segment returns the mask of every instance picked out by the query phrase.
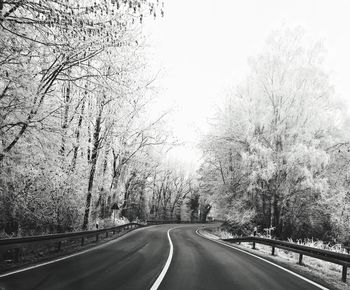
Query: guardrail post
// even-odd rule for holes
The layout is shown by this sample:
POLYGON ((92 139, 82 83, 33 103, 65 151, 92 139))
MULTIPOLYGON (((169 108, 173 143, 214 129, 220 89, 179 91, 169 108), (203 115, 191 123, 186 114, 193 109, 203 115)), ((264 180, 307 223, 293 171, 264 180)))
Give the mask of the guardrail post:
POLYGON ((15 262, 18 262, 20 258, 20 248, 15 248, 15 262))
POLYGON ((300 253, 299 256, 299 262, 298 262, 301 266, 302 264, 302 262, 303 254, 300 253))
POLYGON ((84 244, 84 237, 82 237, 81 240, 81 246, 85 245, 84 244))
POLYGON ((347 266, 343 265, 342 272, 342 281, 345 282, 346 282, 347 276, 347 266))
POLYGON ((253 242, 252 249, 256 249, 254 240, 253 242))
POLYGON ((58 241, 57 248, 58 253, 61 249, 62 241, 58 241))
POLYGON ((99 234, 96 234, 96 242, 97 242, 99 238, 99 234))
POLYGON ((106 231, 106 238, 108 238, 108 231, 106 231))
POLYGON ((275 246, 272 246, 272 250, 271 255, 273 255, 274 257, 275 253, 275 246))

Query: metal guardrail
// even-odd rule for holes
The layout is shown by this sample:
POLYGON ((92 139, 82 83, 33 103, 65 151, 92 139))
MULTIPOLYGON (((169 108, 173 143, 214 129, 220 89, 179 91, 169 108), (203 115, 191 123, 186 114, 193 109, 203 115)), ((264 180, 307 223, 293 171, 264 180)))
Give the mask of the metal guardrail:
POLYGON ((158 220, 151 221, 153 220, 148 220, 147 223, 147 225, 151 225, 166 224, 188 224, 201 223, 199 222, 184 221, 174 220, 164 220, 156 221, 158 220))
POLYGON ((56 251, 58 252, 61 251, 63 241, 80 239, 80 245, 83 246, 88 238, 95 236, 96 242, 100 239, 103 234, 106 239, 112 232, 113 235, 122 231, 136 228, 146 226, 138 223, 129 223, 123 225, 102 229, 87 231, 54 234, 38 236, 32 236, 20 238, 16 238, 0 239, 0 251, 7 250, 14 250, 14 261, 18 262, 20 257, 21 249, 29 245, 44 243, 57 243, 56 251))
POLYGON ((0 261, 5 259, 2 259, 1 254, 5 254, 4 251, 11 256, 11 261, 18 262, 20 261, 22 250, 29 246, 35 245, 48 244, 56 244, 55 249, 56 252, 60 252, 62 250, 65 241, 71 241, 80 240, 80 246, 83 246, 87 242, 89 238, 94 237, 96 242, 100 239, 109 237, 111 233, 113 235, 122 231, 150 225, 167 224, 186 224, 191 223, 190 221, 166 220, 161 221, 157 220, 152 221, 148 221, 144 224, 140 223, 130 223, 113 227, 95 230, 74 232, 53 234, 38 236, 31 236, 27 237, 17 238, 0 239, 0 261))
POLYGON ((302 264, 302 260, 304 255, 340 265, 342 265, 342 281, 346 283, 347 273, 347 269, 350 265, 350 255, 346 254, 339 253, 327 250, 319 249, 307 246, 295 244, 283 241, 251 236, 252 237, 243 237, 227 239, 221 239, 224 241, 232 243, 252 242, 252 248, 255 249, 255 244, 262 244, 267 245, 272 247, 271 254, 274 255, 275 253, 275 248, 278 248, 298 253, 299 255, 299 264, 302 264))

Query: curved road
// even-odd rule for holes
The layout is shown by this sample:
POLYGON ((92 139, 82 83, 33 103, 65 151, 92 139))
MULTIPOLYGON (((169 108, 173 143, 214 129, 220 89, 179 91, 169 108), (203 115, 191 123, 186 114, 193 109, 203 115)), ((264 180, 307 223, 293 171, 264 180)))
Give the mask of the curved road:
POLYGON ((14 274, 0 277, 0 290, 39 290, 64 289, 85 290, 94 289, 103 290, 112 289, 116 290, 129 289, 150 289, 157 279, 168 259, 170 246, 167 234, 168 230, 172 228, 170 235, 173 245, 173 256, 167 272, 158 289, 167 290, 177 289, 181 290, 200 289, 208 289, 212 290, 221 289, 263 289, 270 290, 293 289, 297 290, 304 289, 314 290, 320 288, 277 267, 250 255, 206 239, 196 234, 198 226, 192 225, 180 226, 165 225, 144 228, 133 231, 118 239, 76 256, 14 274))

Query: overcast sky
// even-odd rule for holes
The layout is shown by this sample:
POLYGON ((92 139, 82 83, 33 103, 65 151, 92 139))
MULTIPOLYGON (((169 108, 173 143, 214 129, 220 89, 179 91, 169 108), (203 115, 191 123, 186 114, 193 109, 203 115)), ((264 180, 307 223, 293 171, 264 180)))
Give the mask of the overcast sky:
POLYGON ((350 1, 342 0, 295 0, 291 1, 275 0, 244 0, 239 1, 231 0, 165 0, 165 15, 163 19, 155 21, 152 25, 151 48, 153 65, 162 70, 159 80, 161 100, 164 104, 176 104, 176 111, 172 117, 173 130, 180 140, 186 142, 186 146, 176 150, 173 154, 186 162, 196 163, 199 157, 199 153, 194 147, 200 133, 206 130, 206 122, 225 95, 225 90, 237 84, 247 76, 249 69, 247 61, 249 57, 257 55, 263 48, 265 40, 272 31, 284 28, 293 28, 299 25, 304 29, 307 35, 316 40, 322 40, 327 50, 327 56, 325 66, 329 73, 338 95, 343 98, 347 98, 350 91, 350 30, 350 1))

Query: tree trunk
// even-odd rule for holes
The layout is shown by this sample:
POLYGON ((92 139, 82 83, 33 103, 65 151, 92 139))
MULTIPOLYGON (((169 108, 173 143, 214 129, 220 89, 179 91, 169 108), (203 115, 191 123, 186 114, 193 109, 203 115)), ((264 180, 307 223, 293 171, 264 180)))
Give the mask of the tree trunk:
POLYGON ((2 162, 5 157, 5 156, 15 145, 27 129, 28 125, 26 122, 21 128, 21 129, 14 139, 13 140, 3 151, 3 153, 0 153, 0 163, 2 162))
POLYGON ((206 204, 201 208, 200 217, 200 221, 204 223, 205 223, 208 215, 212 207, 211 205, 207 204, 206 204))
POLYGON ((76 131, 76 143, 74 147, 73 154, 73 156, 71 165, 71 169, 73 172, 76 166, 76 163, 78 152, 80 145, 79 146, 80 140, 80 132, 83 120, 83 116, 85 107, 85 100, 84 98, 82 105, 80 114, 76 131))
POLYGON ((103 104, 100 105, 100 106, 98 115, 96 119, 93 137, 93 145, 90 162, 91 166, 90 171, 88 185, 88 190, 86 199, 86 203, 83 224, 82 229, 85 230, 87 229, 88 225, 90 210, 91 201, 92 195, 92 191, 97 161, 100 142, 99 136, 100 138, 101 124, 102 114, 103 108, 103 104))
POLYGON ((60 154, 61 154, 63 158, 65 154, 66 138, 68 126, 68 120, 70 101, 70 83, 68 82, 67 86, 64 92, 64 110, 62 126, 62 141, 60 150, 60 154))
POLYGON ((23 135, 27 129, 29 125, 32 120, 37 114, 43 102, 46 95, 54 83, 57 77, 65 66, 61 65, 59 66, 54 68, 52 72, 50 74, 49 72, 46 74, 51 76, 47 78, 46 78, 44 82, 40 84, 38 94, 35 96, 32 109, 30 111, 27 117, 27 119, 22 126, 20 130, 16 135, 10 144, 6 147, 5 148, 1 154, 0 152, 0 163, 2 162, 8 152, 10 152, 12 148, 16 145, 19 140, 23 135))
POLYGON ((120 156, 120 154, 115 154, 114 150, 112 150, 113 156, 113 174, 111 183, 110 188, 110 194, 112 197, 113 202, 116 202, 117 191, 119 183, 119 181, 122 171, 125 159, 120 156))
POLYGON ((277 209, 277 190, 273 185, 272 191, 270 203, 270 228, 278 226, 276 224, 276 215, 278 210, 277 209))

